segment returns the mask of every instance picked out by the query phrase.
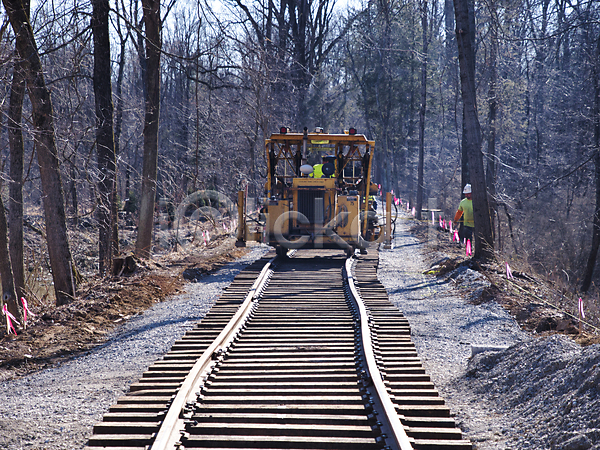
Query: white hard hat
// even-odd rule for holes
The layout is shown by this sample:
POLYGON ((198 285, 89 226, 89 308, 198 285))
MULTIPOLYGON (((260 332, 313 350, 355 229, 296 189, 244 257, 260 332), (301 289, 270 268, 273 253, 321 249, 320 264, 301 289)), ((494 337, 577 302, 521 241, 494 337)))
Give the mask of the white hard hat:
POLYGON ((463 190, 463 194, 467 194, 472 192, 471 188, 471 184, 466 184, 463 190))
POLYGON ((305 164, 300 167, 300 172, 305 175, 309 175, 309 174, 313 173, 313 166, 309 165, 310 164, 305 164))

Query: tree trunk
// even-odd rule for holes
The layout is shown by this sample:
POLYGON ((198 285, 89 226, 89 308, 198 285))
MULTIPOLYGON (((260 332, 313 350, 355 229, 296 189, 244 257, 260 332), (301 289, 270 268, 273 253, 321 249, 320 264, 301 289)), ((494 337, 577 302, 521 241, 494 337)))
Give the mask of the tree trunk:
MULTIPOLYGON (((17 59, 14 66, 8 113, 8 127, 10 155, 9 212, 10 257, 17 299, 25 295, 23 235, 23 167, 24 149, 22 129, 22 113, 25 90, 25 80, 23 70, 23 63, 17 59)), ((16 39, 22 39, 18 35, 16 39)))
POLYGON ((69 190, 69 194, 71 198, 72 208, 73 217, 71 222, 73 226, 78 226, 79 222, 78 211, 78 198, 76 178, 77 174, 76 172, 74 163, 71 163, 71 172, 70 170, 71 178, 69 190))
POLYGON ((114 225, 116 221, 115 213, 116 197, 116 163, 113 128, 113 112, 110 59, 109 24, 109 0, 92 0, 93 13, 91 23, 94 45, 94 69, 93 80, 95 99, 96 125, 96 145, 100 180, 98 184, 99 203, 97 211, 99 226, 99 272, 101 276, 112 273, 111 268, 113 258, 115 254, 115 240, 113 234, 114 225))
POLYGON ((593 79, 595 99, 594 100, 594 143, 596 150, 596 154, 594 159, 595 165, 595 181, 596 189, 595 210, 593 220, 592 242, 585 271, 581 289, 583 292, 587 292, 591 286, 592 278, 596 262, 598 250, 600 247, 600 37, 598 37, 595 54, 594 73, 593 79))
MULTIPOLYGON (((114 134, 115 154, 117 161, 121 152, 120 141, 122 132, 123 114, 123 103, 122 89, 125 70, 126 56, 126 47, 129 35, 128 32, 125 38, 121 37, 119 63, 116 87, 116 93, 117 101, 115 115, 115 127, 114 134)), ((113 225, 113 241, 115 254, 119 254, 118 220, 119 222, 118 205, 115 197, 115 201, 113 207, 113 213, 115 217, 115 221, 113 225)), ((115 196, 118 192, 118 184, 116 179, 115 182, 115 196)), ((129 193, 126 188, 123 198, 128 199, 129 193)), ((117 165, 116 170, 118 174, 119 170, 117 165)))
POLYGON ((36 147, 42 187, 48 251, 53 278, 57 306, 71 302, 75 294, 75 288, 72 270, 72 259, 67 235, 65 207, 54 133, 53 111, 50 94, 44 79, 43 72, 32 29, 22 1, 18 0, 2 0, 16 36, 21 32, 24 39, 16 41, 17 52, 23 63, 28 92, 32 107, 33 123, 35 130, 36 147))
POLYGON ((0 194, 0 276, 2 283, 2 300, 7 304, 9 312, 19 321, 21 320, 15 288, 8 246, 8 233, 6 217, 3 201, 0 194))
POLYGON ((468 160, 468 155, 467 150, 469 147, 468 134, 466 125, 467 121, 466 117, 464 104, 463 103, 462 114, 462 128, 461 153, 461 198, 463 198, 462 192, 465 185, 471 183, 471 179, 468 160))
POLYGON ((489 113, 488 124, 489 128, 488 139, 488 151, 486 177, 486 182, 490 205, 491 227, 492 231, 495 229, 494 222, 497 212, 495 182, 496 184, 496 153, 495 149, 496 137, 497 98, 497 57, 498 43, 496 13, 496 6, 494 0, 490 1, 490 10, 492 14, 490 37, 490 55, 489 62, 490 78, 488 96, 489 113))
POLYGON ((423 56, 422 54, 423 61, 421 67, 421 102, 419 112, 419 144, 418 167, 417 197, 416 200, 416 218, 421 221, 421 214, 423 205, 424 175, 424 143, 425 121, 427 93, 427 74, 428 42, 427 31, 428 25, 427 17, 428 11, 427 0, 422 0, 422 14, 423 56))
POLYGON ((159 0, 142 0, 143 14, 147 41, 145 58, 146 62, 145 81, 146 88, 144 129, 143 133, 144 139, 144 150, 142 178, 142 187, 140 215, 136 247, 136 254, 141 257, 147 258, 151 255, 152 236, 156 191, 158 143, 160 86, 160 59, 161 43, 160 4, 159 0))
MULTIPOLYGON (((25 83, 24 64, 20 59, 16 58, 13 70, 13 76, 10 95, 8 114, 8 129, 10 153, 9 215, 9 235, 10 239, 9 250, 13 276, 17 300, 25 295, 24 257, 23 238, 23 171, 24 149, 22 123, 22 114, 25 91, 25 83)), ((23 6, 28 18, 30 7, 29 0, 23 0, 23 6)), ((20 32, 15 38, 20 42, 25 38, 20 32)))
POLYGON ((481 148, 482 140, 476 105, 476 91, 474 63, 475 54, 471 39, 476 30, 470 24, 467 0, 454 0, 456 21, 456 31, 458 47, 461 85, 465 122, 466 135, 468 144, 467 152, 473 196, 473 210, 475 226, 475 249, 474 258, 479 259, 493 259, 493 242, 490 216, 481 148))
MULTIPOLYGON (((471 183, 471 179, 468 153, 468 149, 471 144, 469 142, 469 134, 467 130, 467 121, 464 103, 463 101, 462 122, 462 138, 461 161, 461 192, 465 185, 471 183)), ((468 24, 470 29, 475 30, 474 0, 460 0, 465 1, 467 10, 468 24)), ((468 69, 475 73, 475 62, 476 58, 475 51, 475 31, 469 37, 469 39, 473 53, 472 58, 469 58, 468 65, 468 69)), ((456 15, 456 0, 455 1, 455 17, 456 15)), ((456 28, 459 28, 458 23, 456 23, 456 28)))
POLYGON ((289 2, 289 19, 291 24, 292 34, 292 44, 293 63, 291 71, 292 82, 297 90, 297 109, 296 126, 298 131, 307 125, 307 111, 306 98, 310 82, 310 75, 308 71, 308 61, 306 43, 306 35, 309 11, 310 6, 308 0, 293 0, 289 2))
MULTIPOLYGON (((444 8, 445 30, 445 47, 446 65, 449 67, 456 53, 456 48, 454 28, 454 8, 452 0, 444 0, 444 8)), ((448 85, 452 85, 452 78, 448 78, 448 85)), ((452 71, 448 70, 448 76, 451 77, 452 71)))

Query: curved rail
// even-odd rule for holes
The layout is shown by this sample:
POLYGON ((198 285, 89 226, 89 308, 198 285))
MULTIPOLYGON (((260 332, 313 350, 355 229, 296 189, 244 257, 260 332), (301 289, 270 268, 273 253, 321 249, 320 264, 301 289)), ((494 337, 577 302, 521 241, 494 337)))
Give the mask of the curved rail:
POLYGON ((414 450, 390 398, 378 367, 373 349, 369 316, 365 305, 355 285, 352 270, 353 258, 348 258, 344 268, 345 277, 347 281, 349 290, 349 296, 357 308, 357 318, 360 323, 361 346, 360 353, 365 363, 366 379, 368 384, 373 386, 375 394, 371 397, 374 402, 376 410, 380 412, 378 418, 381 423, 380 427, 387 446, 395 450, 414 450))
POLYGON ((226 351, 241 330, 255 306, 256 302, 269 279, 273 271, 271 267, 278 257, 274 257, 264 267, 249 291, 244 301, 235 314, 223 330, 197 361, 183 382, 169 409, 151 446, 151 450, 162 450, 173 449, 180 438, 180 434, 184 427, 184 420, 180 416, 190 402, 195 401, 196 393, 200 390, 204 378, 226 351))

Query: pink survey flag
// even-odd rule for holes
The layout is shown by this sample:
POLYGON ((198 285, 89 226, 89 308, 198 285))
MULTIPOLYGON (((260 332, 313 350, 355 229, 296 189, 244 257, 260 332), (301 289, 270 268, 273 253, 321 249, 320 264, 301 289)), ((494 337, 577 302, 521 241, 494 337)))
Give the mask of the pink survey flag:
POLYGON ((578 302, 579 308, 579 314, 582 319, 585 319, 584 306, 582 298, 579 298, 578 302))
POLYGON ((440 215, 439 220, 439 227, 442 228, 443 226, 442 218, 440 215))
POLYGON ((506 267, 506 275, 507 279, 514 279, 513 275, 508 263, 507 262, 505 263, 506 267))
POLYGON ((467 256, 471 256, 472 255, 471 246, 471 242, 469 238, 466 242, 466 254, 467 256))
POLYGON ((31 316, 35 316, 35 314, 28 308, 28 304, 26 299, 23 297, 21 297, 21 301, 23 306, 24 314, 24 327, 26 328, 27 324, 27 320, 28 312, 31 316))
POLYGON ((412 215, 415 216, 416 214, 416 209, 414 206, 412 209, 412 215))
POLYGON ((443 220, 443 225, 442 227, 445 231, 446 227, 446 222, 447 221, 443 220))
POLYGON ((432 210, 431 214, 432 220, 431 218, 432 222, 432 227, 435 223, 435 214, 432 210))
POLYGON ((449 222, 449 230, 452 235, 453 232, 452 222, 451 220, 447 221, 449 222))
POLYGON ((16 335, 18 334, 17 333, 12 323, 12 321, 13 321, 18 324, 18 322, 14 316, 9 312, 6 304, 4 304, 2 309, 2 313, 6 316, 7 324, 7 334, 10 334, 11 330, 16 335))
POLYGON ((453 238, 453 242, 459 242, 459 237, 458 230, 454 230, 453 238))

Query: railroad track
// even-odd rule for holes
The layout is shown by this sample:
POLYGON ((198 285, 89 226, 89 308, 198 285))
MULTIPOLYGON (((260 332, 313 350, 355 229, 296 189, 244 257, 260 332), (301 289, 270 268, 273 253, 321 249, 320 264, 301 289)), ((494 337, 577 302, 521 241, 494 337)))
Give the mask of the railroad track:
POLYGON ((471 449, 471 443, 463 439, 447 408, 423 369, 410 338, 410 326, 399 310, 388 301, 387 293, 377 279, 377 252, 347 261, 341 252, 301 250, 290 259, 261 259, 239 274, 202 321, 175 344, 169 353, 150 367, 139 381, 131 386, 130 394, 120 398, 95 428, 85 450, 108 448, 115 450, 237 448, 288 449, 471 449))

